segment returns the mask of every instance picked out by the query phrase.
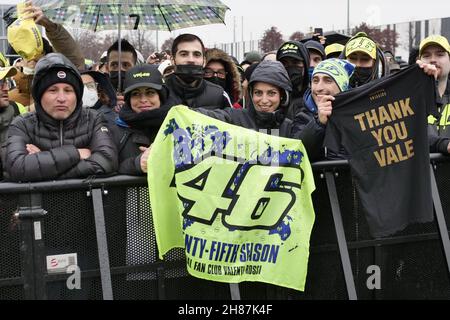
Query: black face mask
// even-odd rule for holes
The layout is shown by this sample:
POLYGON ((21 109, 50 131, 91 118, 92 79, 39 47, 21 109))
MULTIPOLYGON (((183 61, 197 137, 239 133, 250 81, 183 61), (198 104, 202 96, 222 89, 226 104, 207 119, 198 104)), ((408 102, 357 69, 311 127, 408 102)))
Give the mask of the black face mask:
POLYGON ((206 78, 204 79, 210 82, 220 86, 224 89, 226 88, 226 79, 219 78, 216 76, 208 78, 206 78))
POLYGON ((176 68, 175 75, 179 77, 180 79, 186 83, 190 84, 197 80, 199 80, 203 78, 203 67, 198 65, 186 64, 188 65, 177 65, 176 68))
POLYGON ((304 70, 305 69, 291 66, 286 68, 287 72, 292 84, 294 92, 300 92, 302 91, 303 83, 303 76, 304 70))
POLYGON ((119 76, 119 71, 110 71, 110 81, 112 85, 117 92, 123 92, 123 86, 126 72, 124 71, 120 71, 121 77, 121 84, 120 88, 118 88, 119 76))
POLYGON ((371 79, 373 71, 372 67, 356 67, 352 76, 350 79, 350 86, 353 87, 357 87, 364 84, 368 83, 371 79))

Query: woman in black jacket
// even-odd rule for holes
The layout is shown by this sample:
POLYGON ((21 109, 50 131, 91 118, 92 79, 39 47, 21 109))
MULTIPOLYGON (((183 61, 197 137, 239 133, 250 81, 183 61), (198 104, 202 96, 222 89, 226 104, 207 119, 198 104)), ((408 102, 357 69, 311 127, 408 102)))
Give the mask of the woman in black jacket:
POLYGON ((32 86, 32 94, 35 101, 36 111, 16 118, 12 123, 8 131, 8 136, 3 150, 5 177, 6 181, 25 182, 40 181, 58 179, 81 178, 96 175, 108 174, 116 171, 118 165, 115 146, 102 115, 93 110, 82 109, 83 84, 79 73, 74 65, 64 56, 58 53, 52 53, 47 55, 37 63, 32 86))
POLYGON ((251 76, 249 84, 250 106, 246 109, 236 109, 228 108, 224 110, 211 110, 200 108, 194 110, 209 116, 228 123, 270 134, 276 134, 282 137, 290 137, 292 130, 292 121, 286 117, 287 110, 292 89, 291 83, 286 70, 280 62, 276 61, 263 61, 256 67, 251 76))
POLYGON ((147 172, 147 161, 151 143, 153 142, 164 119, 173 103, 168 98, 167 90, 163 85, 162 80, 162 76, 155 65, 149 65, 145 64, 136 66, 127 71, 124 83, 124 87, 125 103, 120 112, 119 117, 116 121, 116 126, 113 131, 114 139, 119 151, 119 173, 131 175, 142 175, 147 172))

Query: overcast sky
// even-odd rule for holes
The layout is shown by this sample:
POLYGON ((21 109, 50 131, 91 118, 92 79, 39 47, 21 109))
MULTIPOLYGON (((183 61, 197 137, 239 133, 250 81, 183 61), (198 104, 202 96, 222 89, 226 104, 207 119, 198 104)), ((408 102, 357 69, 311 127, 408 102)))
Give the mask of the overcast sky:
MULTIPOLYGON (((259 39, 265 30, 276 25, 281 33, 287 38, 295 31, 309 32, 311 27, 321 27, 326 31, 334 29, 344 29, 347 25, 347 0, 222 0, 230 9, 226 15, 226 25, 216 25, 202 26, 174 31, 172 34, 168 32, 159 32, 159 45, 167 38, 186 32, 194 33, 202 37, 206 45, 211 46, 215 44, 232 42, 234 30, 237 42, 241 40, 243 31, 244 40, 259 39), (242 30, 242 17, 244 17, 244 24, 242 30), (237 23, 234 29, 234 16, 237 23)), ((433 18, 450 17, 450 0, 430 0, 419 2, 408 0, 349 0, 350 6, 350 26, 357 25, 364 21, 372 25, 376 25, 433 18)), ((17 3, 17 0, 0 0, 0 3, 17 3)))

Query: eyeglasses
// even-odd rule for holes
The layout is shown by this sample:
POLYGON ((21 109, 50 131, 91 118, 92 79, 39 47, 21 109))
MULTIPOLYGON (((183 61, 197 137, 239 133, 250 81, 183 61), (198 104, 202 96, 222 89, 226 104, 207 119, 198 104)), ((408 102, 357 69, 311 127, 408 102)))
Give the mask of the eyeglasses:
POLYGON ((224 79, 226 78, 227 72, 223 70, 215 71, 211 69, 207 68, 205 69, 204 70, 204 77, 206 78, 210 78, 216 76, 219 78, 224 79))
POLYGON ((7 78, 3 78, 5 79, 0 79, 0 88, 4 88, 6 86, 8 89, 10 86, 10 80, 7 78))
POLYGON ((88 89, 92 90, 96 90, 98 85, 98 83, 94 82, 87 82, 89 83, 84 83, 84 86, 88 89))

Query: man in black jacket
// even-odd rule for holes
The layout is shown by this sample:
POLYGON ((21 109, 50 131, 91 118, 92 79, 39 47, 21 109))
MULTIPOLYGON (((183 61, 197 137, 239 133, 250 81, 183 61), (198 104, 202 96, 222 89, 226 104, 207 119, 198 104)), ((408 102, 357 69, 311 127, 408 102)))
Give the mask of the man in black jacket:
POLYGON ((175 72, 166 78, 166 84, 170 91, 170 96, 175 99, 175 104, 183 104, 191 108, 196 108, 201 107, 211 109, 223 109, 232 106, 230 99, 223 88, 203 79, 203 69, 205 65, 205 48, 203 43, 200 38, 192 34, 181 34, 174 40, 172 48, 172 62, 175 67, 175 72))
POLYGON ((304 107, 303 102, 303 96, 309 85, 309 76, 308 72, 310 59, 308 51, 304 44, 297 41, 289 41, 284 43, 283 43, 277 52, 277 60, 281 62, 285 68, 289 76, 293 88, 291 101, 287 111, 287 117, 292 120, 293 120, 298 113, 301 112, 304 107))
POLYGON ((36 107, 36 111, 14 119, 9 128, 3 152, 4 159, 5 181, 27 182, 57 179, 82 178, 93 175, 108 174, 116 171, 118 165, 116 149, 102 115, 93 110, 82 108, 83 84, 79 73, 74 65, 64 56, 58 53, 50 53, 43 58, 36 64, 36 73, 33 80, 32 93, 36 107))

